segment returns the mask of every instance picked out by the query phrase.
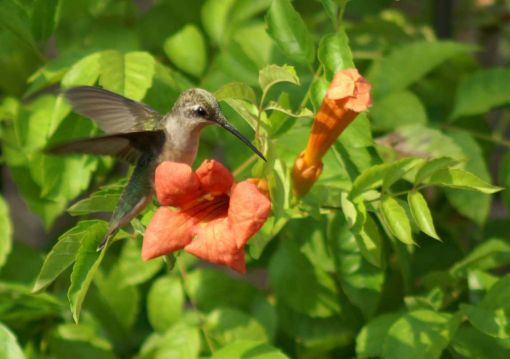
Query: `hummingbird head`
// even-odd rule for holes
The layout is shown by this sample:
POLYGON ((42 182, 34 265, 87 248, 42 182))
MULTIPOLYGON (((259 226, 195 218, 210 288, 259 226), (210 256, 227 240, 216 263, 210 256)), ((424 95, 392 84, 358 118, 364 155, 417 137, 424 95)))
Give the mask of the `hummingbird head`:
POLYGON ((223 114, 216 98, 209 92, 203 89, 197 88, 192 88, 182 93, 177 100, 172 110, 179 118, 185 119, 186 125, 192 128, 201 128, 215 124, 220 126, 231 133, 239 139, 261 158, 265 161, 266 159, 258 149, 231 124, 227 120, 223 114))

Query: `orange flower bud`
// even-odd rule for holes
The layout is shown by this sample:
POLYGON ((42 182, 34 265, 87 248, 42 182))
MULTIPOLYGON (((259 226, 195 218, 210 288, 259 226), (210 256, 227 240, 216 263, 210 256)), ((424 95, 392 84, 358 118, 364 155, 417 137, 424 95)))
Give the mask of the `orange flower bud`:
POLYGON ((307 193, 318 178, 322 171, 322 158, 347 126, 354 120, 359 113, 367 110, 371 103, 371 98, 370 94, 371 84, 359 74, 358 69, 350 68, 337 73, 330 84, 319 110, 315 117, 311 130, 311 134, 306 149, 297 158, 293 171, 294 194, 299 197, 307 193))

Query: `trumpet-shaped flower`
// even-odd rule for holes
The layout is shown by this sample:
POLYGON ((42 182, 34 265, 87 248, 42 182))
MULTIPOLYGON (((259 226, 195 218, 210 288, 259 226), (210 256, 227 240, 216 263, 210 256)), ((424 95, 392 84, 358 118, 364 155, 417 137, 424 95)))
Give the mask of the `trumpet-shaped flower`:
POLYGON ((166 161, 160 164, 156 170, 155 179, 156 196, 163 207, 158 208, 146 230, 142 250, 142 259, 147 260, 182 249, 204 260, 217 264, 226 265, 239 272, 245 272, 244 245, 260 229, 267 219, 271 208, 270 200, 251 181, 244 181, 236 184, 231 173, 221 164, 213 160, 205 160, 195 172, 186 164, 166 161))
POLYGON ((293 168, 293 186, 295 195, 300 197, 307 193, 323 171, 322 158, 347 126, 353 121, 360 112, 366 111, 371 104, 371 98, 370 94, 371 84, 359 74, 356 68, 350 68, 337 73, 331 83, 328 89, 312 125, 310 138, 305 150, 298 157, 293 168))

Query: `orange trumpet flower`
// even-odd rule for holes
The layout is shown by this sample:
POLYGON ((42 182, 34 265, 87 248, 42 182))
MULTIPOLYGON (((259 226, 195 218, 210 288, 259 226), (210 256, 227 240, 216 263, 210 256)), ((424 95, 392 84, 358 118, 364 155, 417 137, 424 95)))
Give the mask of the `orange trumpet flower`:
POLYGON ((158 208, 146 229, 142 250, 142 259, 147 260, 182 249, 204 260, 217 264, 226 265, 239 272, 245 273, 244 245, 260 229, 267 219, 272 206, 267 196, 262 193, 255 184, 248 180, 236 184, 231 173, 219 162, 206 159, 194 173, 188 164, 167 161, 159 165, 155 174, 155 186, 157 198, 163 207, 158 208), (176 207, 172 209, 166 206, 176 207))
POLYGON ((338 72, 330 84, 319 110, 315 117, 311 130, 311 134, 306 149, 298 156, 293 169, 293 188, 296 196, 301 197, 307 193, 320 175, 323 167, 322 158, 347 126, 354 120, 359 113, 367 110, 371 103, 371 84, 359 74, 358 69, 350 68, 338 72))

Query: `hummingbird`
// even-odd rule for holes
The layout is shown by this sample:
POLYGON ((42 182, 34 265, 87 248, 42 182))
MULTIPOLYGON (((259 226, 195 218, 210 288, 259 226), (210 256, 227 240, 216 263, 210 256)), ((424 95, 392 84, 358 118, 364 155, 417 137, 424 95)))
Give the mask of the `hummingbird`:
POLYGON ((185 91, 180 95, 169 112, 164 115, 144 104, 98 87, 90 86, 79 86, 67 90, 63 93, 76 113, 91 119, 106 133, 102 136, 82 139, 52 147, 47 151, 53 154, 83 153, 98 155, 108 155, 126 160, 135 166, 131 176, 111 216, 107 232, 97 249, 99 252, 117 232, 148 205, 152 199, 154 191, 154 175, 157 165, 164 161, 173 161, 191 165, 196 158, 201 130, 210 125, 218 125, 231 133, 239 139, 264 161, 266 160, 262 153, 225 118, 215 97, 208 91, 198 88, 192 88, 185 91))

